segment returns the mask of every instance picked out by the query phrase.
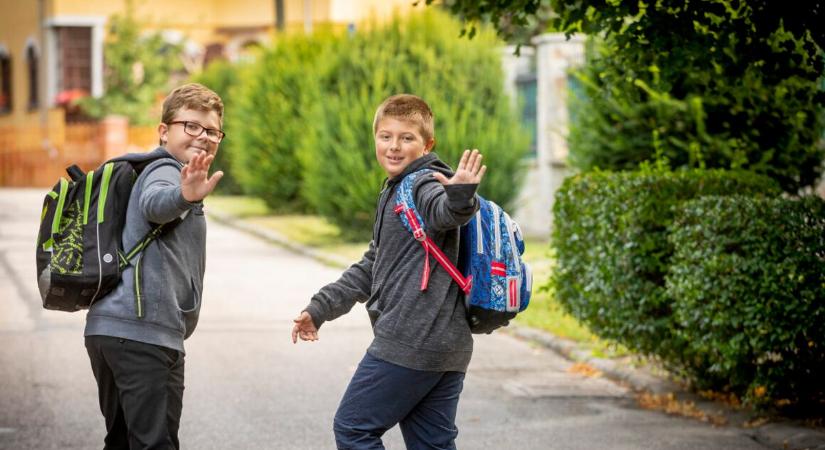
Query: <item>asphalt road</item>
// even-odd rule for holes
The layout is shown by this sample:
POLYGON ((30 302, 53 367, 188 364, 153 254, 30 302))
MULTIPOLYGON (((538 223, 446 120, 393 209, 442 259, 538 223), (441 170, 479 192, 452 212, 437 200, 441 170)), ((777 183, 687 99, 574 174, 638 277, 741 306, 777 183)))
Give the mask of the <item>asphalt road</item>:
MULTIPOLYGON (((333 449, 331 425, 335 409, 353 371, 372 338, 364 307, 357 305, 350 314, 323 326, 318 342, 293 345, 290 339, 291 320, 320 286, 337 278, 339 271, 294 254, 212 221, 209 226, 204 304, 198 329, 186 343, 186 386, 180 436, 183 449, 333 449)), ((497 448, 526 450, 565 449, 766 449, 735 427, 720 427, 639 408, 631 392, 603 378, 588 378, 568 370, 572 364, 555 353, 503 334, 476 337, 476 347, 458 410, 459 449, 497 448)), ((83 344, 84 313, 42 311, 35 281, 34 245, 43 190, 0 190, 0 449, 101 449, 105 425, 98 409, 96 388, 83 344)), ((388 449, 404 449, 400 433, 396 427, 384 437, 388 449)))

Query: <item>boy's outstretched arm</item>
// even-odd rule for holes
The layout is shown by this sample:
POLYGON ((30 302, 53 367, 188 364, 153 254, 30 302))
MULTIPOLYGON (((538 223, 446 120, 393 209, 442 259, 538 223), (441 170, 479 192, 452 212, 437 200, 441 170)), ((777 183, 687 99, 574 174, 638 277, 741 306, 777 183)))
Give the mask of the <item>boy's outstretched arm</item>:
POLYGON ((332 320, 350 311, 356 302, 365 302, 370 298, 372 283, 372 267, 375 257, 374 243, 371 241, 367 250, 360 261, 349 267, 338 280, 323 287, 312 298, 309 304, 294 321, 292 332, 292 339, 296 344, 298 336, 303 340, 313 341, 318 340, 318 330, 325 321, 332 320))
POLYGON ((186 211, 192 208, 193 204, 201 200, 212 192, 223 175, 221 171, 214 173, 210 179, 207 175, 214 156, 201 153, 192 158, 189 163, 179 170, 171 163, 160 165, 147 174, 139 201, 139 207, 145 218, 153 223, 167 223, 177 218, 186 211))

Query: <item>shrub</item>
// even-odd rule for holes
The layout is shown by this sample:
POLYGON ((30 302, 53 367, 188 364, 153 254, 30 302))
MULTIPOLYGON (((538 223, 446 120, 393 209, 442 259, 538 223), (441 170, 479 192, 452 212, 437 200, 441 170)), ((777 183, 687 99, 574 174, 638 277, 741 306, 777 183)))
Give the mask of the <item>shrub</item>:
POLYGON ((220 144, 219 149, 212 166, 216 170, 224 170, 224 176, 216 188, 218 193, 227 194, 241 194, 243 190, 237 180, 232 165, 232 154, 237 151, 234 147, 234 133, 229 129, 227 119, 236 113, 233 102, 234 98, 230 91, 239 83, 239 73, 243 68, 222 60, 218 60, 211 63, 201 72, 191 78, 192 82, 200 83, 216 92, 221 98, 224 104, 224 129, 227 133, 225 137, 220 144))
POLYGON ((744 196, 719 197, 713 196, 687 202, 671 228, 670 244, 675 249, 667 278, 667 295, 672 298, 680 339, 687 343, 686 357, 677 362, 700 386, 718 389, 728 389, 760 405, 780 398, 794 403, 825 403, 825 227, 825 201, 819 198, 787 199, 782 198, 756 199, 744 196))
POLYGON ((481 150, 490 169, 480 187, 480 193, 508 207, 517 195, 522 172, 522 159, 530 147, 529 135, 522 129, 503 89, 503 77, 500 59, 500 44, 489 30, 482 31, 473 40, 459 39, 460 24, 443 13, 430 11, 405 18, 396 18, 387 25, 367 27, 365 31, 336 39, 319 70, 321 100, 313 110, 313 118, 303 126, 313 128, 302 148, 301 159, 304 169, 304 194, 313 208, 342 228, 349 238, 362 239, 370 237, 376 198, 385 175, 375 161, 372 122, 375 110, 382 100, 390 95, 405 92, 419 95, 429 103, 435 115, 436 152, 446 162, 454 166, 465 148, 477 148, 481 150))
POLYGON ((667 295, 665 281, 674 247, 668 240, 668 229, 684 202, 705 195, 772 195, 779 191, 777 185, 768 178, 750 173, 715 170, 689 170, 673 172, 645 167, 636 172, 591 172, 568 177, 556 194, 552 240, 558 263, 552 281, 558 299, 570 313, 584 322, 599 336, 615 340, 633 350, 661 356, 666 362, 680 358, 687 343, 675 332, 678 325, 674 320, 672 300, 667 295))
POLYGON ((232 113, 227 115, 227 131, 232 137, 231 166, 237 179, 245 192, 260 197, 272 210, 281 212, 306 210, 307 206, 301 193, 303 177, 298 155, 307 138, 316 131, 319 124, 314 121, 313 111, 323 100, 317 80, 318 66, 326 56, 325 49, 330 41, 329 35, 317 33, 310 37, 301 35, 281 36, 272 48, 265 51, 241 75, 237 89, 232 91, 232 113))

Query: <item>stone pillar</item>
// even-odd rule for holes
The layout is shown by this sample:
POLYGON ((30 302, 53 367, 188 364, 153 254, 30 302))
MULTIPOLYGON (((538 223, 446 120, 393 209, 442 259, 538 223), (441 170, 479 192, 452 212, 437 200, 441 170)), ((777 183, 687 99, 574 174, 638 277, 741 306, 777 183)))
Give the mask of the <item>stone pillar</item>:
POLYGON ((563 33, 551 33, 538 36, 533 40, 536 50, 537 94, 537 156, 527 175, 526 181, 517 202, 518 207, 515 216, 525 234, 537 237, 548 237, 552 226, 552 210, 555 192, 569 173, 566 161, 568 152, 567 139, 569 115, 567 98, 568 84, 568 70, 584 63, 584 38, 576 35, 568 40, 563 33))
POLYGON ((101 162, 123 154, 127 152, 129 126, 128 119, 123 116, 112 115, 104 118, 99 125, 99 137, 101 162))
POLYGON ((533 47, 525 46, 520 47, 520 56, 515 55, 516 46, 510 45, 502 48, 502 66, 504 74, 504 89, 511 99, 513 108, 517 105, 518 96, 517 87, 517 81, 520 75, 533 73, 533 64, 535 51, 533 47))

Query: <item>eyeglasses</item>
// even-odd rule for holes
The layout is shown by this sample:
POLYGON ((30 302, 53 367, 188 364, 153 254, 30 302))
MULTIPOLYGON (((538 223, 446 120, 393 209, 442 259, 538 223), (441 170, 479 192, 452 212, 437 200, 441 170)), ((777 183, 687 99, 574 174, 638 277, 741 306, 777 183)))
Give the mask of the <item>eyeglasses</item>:
POLYGON ((217 129, 207 128, 195 122, 187 121, 172 121, 167 125, 179 124, 183 124, 185 133, 193 137, 199 137, 205 129, 208 140, 214 143, 220 143, 225 136, 224 132, 217 129))

